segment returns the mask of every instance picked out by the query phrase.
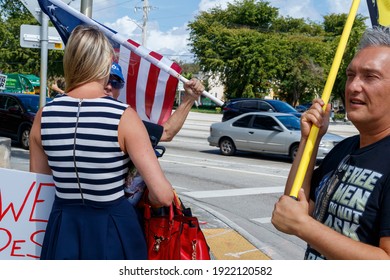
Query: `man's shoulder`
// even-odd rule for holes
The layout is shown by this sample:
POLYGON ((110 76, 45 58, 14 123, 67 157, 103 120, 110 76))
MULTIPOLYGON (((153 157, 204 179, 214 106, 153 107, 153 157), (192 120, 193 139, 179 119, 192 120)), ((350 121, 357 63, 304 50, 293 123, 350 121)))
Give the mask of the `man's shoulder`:
POLYGON ((337 152, 340 150, 344 150, 348 149, 348 150, 352 149, 357 148, 360 141, 360 136, 358 135, 354 135, 349 137, 348 137, 339 142, 331 151, 332 153, 337 152))
POLYGON ((160 140, 163 133, 163 129, 165 129, 161 125, 146 121, 143 120, 143 123, 149 135, 152 145, 152 146, 156 146, 160 140))

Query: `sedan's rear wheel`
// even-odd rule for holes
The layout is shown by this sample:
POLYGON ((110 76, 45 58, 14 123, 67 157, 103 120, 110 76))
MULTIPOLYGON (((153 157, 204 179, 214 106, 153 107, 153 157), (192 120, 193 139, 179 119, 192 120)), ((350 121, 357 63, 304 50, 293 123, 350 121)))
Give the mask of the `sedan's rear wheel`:
POLYGON ((23 127, 20 134, 20 143, 23 149, 29 150, 29 143, 30 129, 32 128, 28 127, 23 127))
POLYGON ((219 145, 221 153, 226 156, 230 156, 235 154, 236 150, 236 148, 233 141, 229 138, 225 138, 220 141, 220 145, 219 145))
POLYGON ((295 161, 294 160, 297 154, 299 146, 298 144, 294 144, 290 149, 290 157, 291 161, 295 161))

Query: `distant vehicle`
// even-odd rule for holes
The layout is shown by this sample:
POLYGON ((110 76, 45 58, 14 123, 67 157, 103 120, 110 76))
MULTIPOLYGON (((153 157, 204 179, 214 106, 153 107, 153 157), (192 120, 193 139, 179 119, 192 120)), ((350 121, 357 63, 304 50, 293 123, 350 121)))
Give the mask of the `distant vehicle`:
MULTIPOLYGON (((0 93, 0 136, 8 137, 17 142, 25 149, 29 149, 29 138, 31 127, 40 104, 40 95, 9 93, 0 93)), ((51 101, 51 98, 47 98, 46 102, 51 101)))
POLYGON ((223 122, 242 114, 250 112, 279 112, 292 114, 300 119, 301 115, 297 110, 287 103, 279 100, 264 99, 250 98, 238 98, 236 99, 232 99, 227 102, 223 107, 223 115, 222 120, 223 122))
MULTIPOLYGON (((35 89, 40 87, 36 85, 36 79, 32 77, 34 75, 25 75, 16 73, 13 73, 9 74, 5 74, 7 77, 5 88, 4 92, 15 93, 19 93, 36 94, 35 89)), ((39 79, 38 77, 34 76, 35 77, 39 79)))
POLYGON ((336 113, 341 114, 345 114, 345 108, 341 106, 337 109, 336 113))
POLYGON ((22 75, 24 76, 29 80, 32 85, 34 89, 35 94, 40 94, 40 77, 35 76, 37 75, 29 74, 24 74, 26 75, 22 75))
MULTIPOLYGON (((300 125, 300 120, 296 117, 290 114, 269 112, 253 112, 243 114, 224 122, 213 123, 210 127, 210 135, 207 140, 211 146, 219 147, 222 155, 230 156, 235 154, 238 151, 244 151, 273 154, 286 155, 292 160, 295 158, 298 148, 301 136, 300 125)), ((335 145, 345 138, 331 133, 326 133, 322 139, 319 148, 317 156, 318 160, 323 159, 335 145)))
POLYGON ((303 103, 305 104, 301 104, 295 107, 295 108, 298 112, 302 113, 304 112, 310 108, 312 104, 310 103, 303 103))

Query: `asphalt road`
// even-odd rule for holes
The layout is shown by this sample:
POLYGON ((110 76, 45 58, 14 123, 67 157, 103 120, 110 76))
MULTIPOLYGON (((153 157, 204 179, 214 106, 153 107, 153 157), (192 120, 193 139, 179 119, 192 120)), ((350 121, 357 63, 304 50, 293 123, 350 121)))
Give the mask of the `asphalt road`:
MULTIPOLYGON (((288 158, 279 156, 270 156, 248 153, 239 153, 231 158, 220 155, 218 148, 209 146, 207 140, 210 124, 221 120, 221 115, 191 113, 182 129, 172 142, 163 144, 167 147, 167 153, 159 160, 167 176, 183 199, 191 201, 200 211, 199 217, 205 220, 204 228, 214 228, 223 227, 223 223, 243 237, 271 259, 302 259, 306 244, 294 236, 289 236, 279 232, 269 223, 274 204, 283 192, 284 186, 291 164, 288 158), (208 214, 203 217, 202 213, 208 214)), ((350 136, 358 132, 350 123, 339 122, 330 124, 329 131, 344 136, 350 136)), ((242 258, 246 258, 244 249, 237 251, 236 255, 240 253, 242 258)), ((222 258, 229 256, 235 252, 228 252, 222 258)))
MULTIPOLYGON (((256 259, 297 260, 302 259, 305 246, 304 242, 293 236, 286 235, 277 231, 270 222, 273 206, 282 193, 291 164, 286 157, 274 156, 267 156, 249 153, 239 153, 231 158, 220 155, 218 148, 209 146, 207 140, 210 124, 221 120, 221 115, 197 113, 191 112, 188 117, 182 129, 172 142, 163 144, 166 148, 166 154, 159 160, 166 175, 173 185, 186 205, 192 208, 194 214, 198 217, 212 251, 213 257, 217 259, 256 259)), ((11 168, 28 171, 29 159, 29 152, 13 146, 11 158, 11 168)), ((329 131, 345 136, 356 134, 356 129, 348 123, 340 122, 330 124, 329 131)))

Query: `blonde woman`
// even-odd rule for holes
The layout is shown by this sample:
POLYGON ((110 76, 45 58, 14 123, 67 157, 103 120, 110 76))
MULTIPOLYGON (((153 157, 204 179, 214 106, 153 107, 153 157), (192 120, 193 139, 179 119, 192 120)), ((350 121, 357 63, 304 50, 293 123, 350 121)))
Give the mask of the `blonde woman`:
POLYGON ((66 47, 64 57, 65 95, 56 98, 38 112, 31 132, 30 149, 30 172, 52 174, 56 187, 55 199, 44 238, 41 259, 147 259, 147 251, 142 228, 135 209, 124 197, 124 186, 129 164, 131 160, 144 179, 149 188, 149 200, 157 207, 170 205, 173 198, 172 186, 163 174, 150 142, 145 127, 135 111, 128 106, 106 95, 104 89, 108 82, 114 50, 104 34, 96 28, 87 26, 79 26, 72 32, 66 47))

